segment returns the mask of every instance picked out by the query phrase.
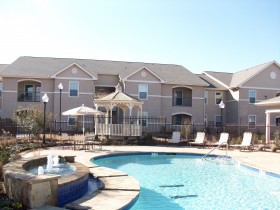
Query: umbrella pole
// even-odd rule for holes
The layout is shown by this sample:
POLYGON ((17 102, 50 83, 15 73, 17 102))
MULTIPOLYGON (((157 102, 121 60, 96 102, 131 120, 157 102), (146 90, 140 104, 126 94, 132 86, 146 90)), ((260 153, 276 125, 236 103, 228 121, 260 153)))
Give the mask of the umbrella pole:
POLYGON ((83 117, 83 135, 85 135, 84 132, 85 131, 84 124, 84 114, 83 117))

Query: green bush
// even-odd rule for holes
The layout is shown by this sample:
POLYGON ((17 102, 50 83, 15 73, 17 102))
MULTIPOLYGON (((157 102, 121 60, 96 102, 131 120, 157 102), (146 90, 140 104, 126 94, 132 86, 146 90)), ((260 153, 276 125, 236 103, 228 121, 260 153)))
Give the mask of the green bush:
POLYGON ((16 210, 21 210, 26 209, 21 202, 19 202, 11 200, 4 200, 6 201, 1 201, 0 204, 0 210, 5 210, 3 209, 7 210, 5 209, 9 210, 7 209, 11 210, 9 209, 16 210))
POLYGON ((7 148, 3 147, 0 147, 0 162, 3 162, 1 163, 6 164, 9 160, 10 156, 10 152, 7 148))

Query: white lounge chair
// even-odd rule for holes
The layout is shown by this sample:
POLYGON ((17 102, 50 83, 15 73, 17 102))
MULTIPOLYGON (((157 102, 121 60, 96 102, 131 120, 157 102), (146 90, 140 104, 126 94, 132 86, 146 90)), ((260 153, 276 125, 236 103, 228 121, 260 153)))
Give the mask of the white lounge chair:
POLYGON ((188 143, 192 146, 193 145, 200 146, 204 146, 205 144, 205 133, 203 132, 197 132, 197 134, 194 142, 190 142, 188 143))
POLYGON ((253 150, 254 147, 252 143, 251 144, 252 138, 252 133, 250 132, 245 132, 243 135, 242 143, 240 144, 230 145, 230 147, 232 147, 239 148, 240 150, 244 149, 253 150))
POLYGON ((219 146, 226 145, 228 143, 229 133, 222 133, 221 132, 220 137, 218 142, 212 144, 212 146, 219 146))
POLYGON ((179 144, 181 137, 181 133, 177 131, 174 131, 172 134, 172 139, 171 139, 167 142, 175 144, 179 144))

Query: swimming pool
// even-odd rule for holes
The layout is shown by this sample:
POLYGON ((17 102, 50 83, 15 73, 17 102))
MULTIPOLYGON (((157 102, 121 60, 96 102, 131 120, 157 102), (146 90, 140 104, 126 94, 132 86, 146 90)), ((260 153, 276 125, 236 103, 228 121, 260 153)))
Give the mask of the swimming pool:
POLYGON ((280 179, 270 176, 264 176, 257 173, 244 167, 240 167, 236 164, 232 165, 218 164, 214 162, 203 161, 200 155, 184 154, 169 154, 154 153, 150 154, 140 154, 120 155, 104 157, 98 157, 92 160, 95 164, 116 169, 125 172, 134 177, 140 182, 141 189, 139 198, 131 208, 131 210, 168 209, 176 210, 189 209, 216 209, 220 210, 225 209, 280 209, 280 179))

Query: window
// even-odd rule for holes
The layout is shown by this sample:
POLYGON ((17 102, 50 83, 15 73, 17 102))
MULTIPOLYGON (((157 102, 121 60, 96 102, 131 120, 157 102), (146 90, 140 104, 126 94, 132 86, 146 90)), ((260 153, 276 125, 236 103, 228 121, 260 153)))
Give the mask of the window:
POLYGON ((276 119, 276 126, 280 126, 280 116, 277 116, 276 119))
POLYGON ((2 97, 3 87, 3 83, 0 83, 0 97, 2 97))
POLYGON ((278 92, 277 94, 276 92, 276 97, 280 96, 280 92, 278 92))
POLYGON ((69 116, 68 118, 68 122, 69 126, 75 126, 75 125, 77 121, 77 116, 69 116))
POLYGON ((41 95, 41 86, 35 86, 35 101, 40 101, 41 95))
POLYGON ((204 96, 205 104, 208 104, 208 91, 204 91, 204 96))
POLYGON ((256 102, 256 91, 254 90, 249 90, 249 103, 252 104, 256 102))
POLYGON ((248 116, 249 128, 255 128, 256 124, 256 116, 254 115, 250 115, 248 116))
POLYGON ((173 118, 173 125, 182 125, 183 117, 183 115, 182 114, 178 114, 176 115, 175 115, 171 118, 173 118))
POLYGON ((33 91, 34 93, 33 89, 33 85, 25 85, 25 101, 32 101, 33 91))
POLYGON ((222 121, 222 119, 220 115, 216 115, 218 116, 215 116, 216 127, 221 127, 222 125, 221 119, 222 121))
POLYGON ((174 102, 175 106, 182 106, 183 104, 183 91, 179 90, 175 90, 174 93, 174 102))
POLYGON ((148 116, 148 112, 142 112, 142 126, 145 126, 145 128, 148 124, 148 118, 147 120, 148 116))
POLYGON ((220 104, 220 103, 222 99, 222 92, 215 92, 215 103, 216 105, 220 104))
POLYGON ((138 96, 139 94, 139 99, 148 99, 148 85, 146 84, 139 84, 138 89, 138 94, 139 92, 138 96))
POLYGON ((79 87, 79 83, 76 81, 73 81, 69 82, 69 96, 77 97, 78 95, 79 87))

